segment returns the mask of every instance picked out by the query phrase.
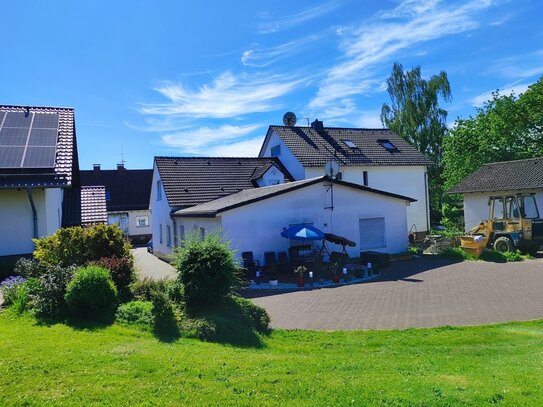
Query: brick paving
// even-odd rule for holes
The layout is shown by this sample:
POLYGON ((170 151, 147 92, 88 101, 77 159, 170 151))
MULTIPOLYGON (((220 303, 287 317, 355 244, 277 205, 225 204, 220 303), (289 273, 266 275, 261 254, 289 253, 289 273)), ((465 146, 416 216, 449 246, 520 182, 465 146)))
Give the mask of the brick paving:
POLYGON ((323 330, 383 329, 393 329, 417 327, 432 327, 448 325, 474 325, 543 318, 543 258, 516 263, 499 264, 480 261, 452 263, 442 259, 427 257, 393 264, 382 272, 380 277, 372 282, 346 286, 285 293, 247 293, 248 297, 268 311, 272 319, 272 326, 276 328, 323 330))

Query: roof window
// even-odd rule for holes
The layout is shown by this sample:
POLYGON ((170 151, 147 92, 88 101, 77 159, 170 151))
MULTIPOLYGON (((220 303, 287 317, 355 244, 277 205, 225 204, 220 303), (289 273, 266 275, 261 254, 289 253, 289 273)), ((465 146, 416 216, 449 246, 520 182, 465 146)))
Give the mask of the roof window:
POLYGON ((378 142, 382 146, 388 151, 396 151, 398 150, 396 146, 387 139, 379 139, 378 142))
POLYGON ((357 148, 357 147, 352 140, 348 139, 343 139, 342 142, 350 148, 353 149, 357 148))

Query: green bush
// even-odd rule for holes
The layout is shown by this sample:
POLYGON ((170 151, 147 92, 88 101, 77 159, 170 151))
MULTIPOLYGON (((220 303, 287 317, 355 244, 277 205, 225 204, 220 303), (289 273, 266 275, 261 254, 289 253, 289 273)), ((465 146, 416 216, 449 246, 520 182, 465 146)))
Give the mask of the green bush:
POLYGON ((255 304, 249 300, 238 296, 232 296, 232 300, 236 304, 238 309, 240 310, 243 317, 247 319, 252 325, 257 332, 262 333, 268 333, 270 329, 269 325, 271 321, 270 317, 265 309, 255 304))
POLYGON ((53 235, 38 239, 34 239, 36 247, 34 252, 34 256, 43 266, 56 266, 58 265, 66 267, 71 265, 82 266, 105 257, 119 258, 126 257, 133 259, 130 250, 131 246, 117 225, 95 225, 90 227, 78 227, 62 228, 56 231, 53 235))
POLYGON ((166 286, 168 285, 168 280, 156 280, 146 277, 145 278, 137 280, 130 286, 133 296, 136 300, 145 301, 153 301, 154 293, 159 292, 167 292, 166 286))
POLYGON ((531 257, 528 253, 528 255, 523 255, 518 251, 514 251, 512 252, 506 252, 502 253, 505 258, 508 262, 519 262, 531 257))
POLYGON ((56 319, 65 315, 66 311, 66 302, 65 298, 66 288, 73 276, 75 271, 75 267, 69 267, 65 268, 58 266, 47 268, 47 272, 39 278, 37 286, 30 294, 32 302, 34 314, 39 318, 52 319, 56 319))
POLYGON ((149 301, 133 301, 120 305, 116 313, 116 318, 117 322, 132 325, 143 325, 152 327, 154 324, 153 303, 149 301))
POLYGON ((165 292, 158 291, 153 293, 152 304, 152 311, 154 322, 153 331, 159 338, 167 340, 176 339, 180 336, 180 333, 175 311, 174 306, 167 296, 165 292))
POLYGON ((484 250, 480 256, 479 259, 485 261, 499 263, 503 263, 507 262, 507 260, 506 253, 502 253, 494 250, 484 250))
POLYGON ((178 272, 178 281, 183 287, 183 300, 188 308, 213 306, 220 303, 228 294, 232 293, 241 286, 240 270, 234 259, 234 253, 229 247, 228 242, 223 241, 219 234, 211 233, 202 239, 196 234, 190 234, 185 238, 183 247, 177 248, 174 253, 174 264, 178 272))
POLYGON ((11 276, 4 280, 0 284, 0 291, 4 298, 5 304, 11 307, 20 316, 29 306, 30 301, 29 292, 29 285, 28 280, 20 276, 11 276))
POLYGON ((196 338, 202 341, 215 341, 217 338, 217 326, 215 322, 208 320, 204 318, 187 318, 183 320, 181 325, 183 333, 186 337, 196 338))
POLYGON ((474 260, 477 258, 473 256, 465 252, 465 251, 458 247, 449 247, 442 252, 441 251, 440 256, 451 259, 458 260, 474 260))
POLYGON ((37 260, 33 259, 24 258, 20 258, 15 265, 14 270, 14 274, 17 275, 22 276, 26 278, 39 278, 47 272, 47 269, 38 262, 37 260))
POLYGON ((110 316, 114 313, 116 307, 117 297, 117 290, 112 280, 108 270, 95 266, 88 266, 83 268, 78 269, 74 276, 66 288, 65 298, 69 313, 73 316, 85 319, 97 319, 110 316))

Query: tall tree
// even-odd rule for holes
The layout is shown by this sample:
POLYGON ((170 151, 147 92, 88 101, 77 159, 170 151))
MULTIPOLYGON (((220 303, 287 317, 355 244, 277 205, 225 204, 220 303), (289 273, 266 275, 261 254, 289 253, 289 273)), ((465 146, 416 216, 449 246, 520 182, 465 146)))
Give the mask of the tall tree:
POLYGON ((440 212, 443 189, 442 170, 443 140, 447 132, 446 122, 447 111, 439 106, 440 99, 448 103, 453 99, 447 74, 443 71, 427 80, 422 78, 420 66, 416 66, 412 70, 404 71, 402 65, 394 62, 391 75, 387 80, 387 88, 391 101, 391 105, 384 103, 381 110, 381 120, 384 126, 392 130, 429 157, 435 163, 429 172, 430 196, 430 206, 433 217, 440 212))
POLYGON ((497 92, 493 93, 492 99, 486 102, 482 108, 478 108, 476 115, 467 119, 457 119, 454 127, 445 141, 443 161, 444 165, 445 187, 450 188, 477 169, 483 164, 491 162, 531 158, 543 156, 543 76, 539 81, 529 87, 525 93, 517 97, 513 94, 507 95, 501 95, 497 92))

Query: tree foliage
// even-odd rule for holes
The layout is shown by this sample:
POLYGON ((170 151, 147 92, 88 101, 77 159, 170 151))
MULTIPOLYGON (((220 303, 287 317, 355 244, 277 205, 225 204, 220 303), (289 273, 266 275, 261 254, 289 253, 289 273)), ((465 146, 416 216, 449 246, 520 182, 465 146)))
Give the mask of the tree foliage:
POLYGON ((444 175, 446 180, 445 188, 450 188, 466 177, 485 163, 538 157, 543 155, 543 77, 529 88, 525 93, 517 97, 513 94, 507 95, 500 95, 497 91, 493 93, 492 99, 486 102, 483 107, 477 109, 476 115, 467 119, 457 119, 454 128, 444 142, 444 175))
POLYGON ((452 101, 452 94, 447 74, 443 71, 427 80, 422 78, 420 66, 404 72, 402 64, 394 63, 391 75, 387 80, 387 90, 391 100, 391 104, 383 104, 381 111, 381 120, 384 125, 407 141, 419 151, 425 154, 433 161, 434 165, 429 172, 430 204, 433 213, 439 213, 441 206, 441 199, 443 192, 442 168, 443 140, 447 133, 446 120, 448 112, 439 106, 440 100, 447 102, 452 101))

